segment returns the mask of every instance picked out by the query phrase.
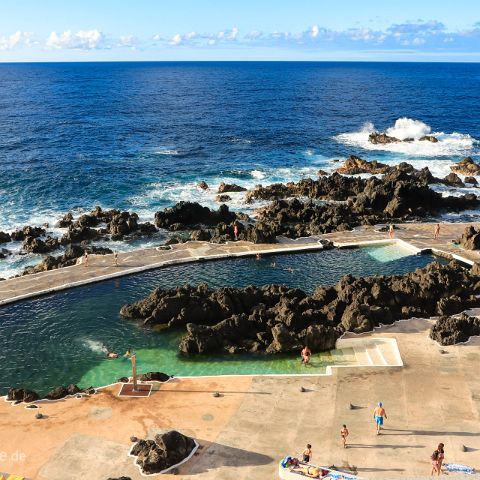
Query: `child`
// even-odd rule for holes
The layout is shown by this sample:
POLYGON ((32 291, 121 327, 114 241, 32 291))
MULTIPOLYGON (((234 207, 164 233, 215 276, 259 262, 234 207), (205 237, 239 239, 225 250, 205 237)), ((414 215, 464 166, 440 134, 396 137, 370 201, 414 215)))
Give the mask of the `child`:
POLYGON ((349 432, 345 424, 344 424, 341 430, 340 429, 340 434, 342 439, 344 448, 347 448, 346 441, 349 434, 349 432))
POLYGON ((304 463, 309 463, 312 457, 312 452, 311 448, 312 448, 311 444, 307 444, 306 448, 303 452, 302 454, 304 463))

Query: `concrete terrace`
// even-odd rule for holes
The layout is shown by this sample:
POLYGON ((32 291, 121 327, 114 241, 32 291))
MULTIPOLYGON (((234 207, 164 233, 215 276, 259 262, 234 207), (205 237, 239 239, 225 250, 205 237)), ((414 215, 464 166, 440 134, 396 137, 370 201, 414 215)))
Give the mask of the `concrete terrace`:
MULTIPOLYGON (((10 279, 0 282, 0 305, 73 287, 170 265, 203 260, 210 260, 233 257, 249 256, 257 254, 290 253, 322 249, 319 240, 328 239, 339 247, 351 247, 378 243, 389 241, 388 233, 376 231, 373 227, 362 227, 352 231, 338 232, 296 240, 282 239, 276 244, 253 244, 246 242, 230 242, 226 244, 216 244, 205 242, 190 242, 173 245, 171 249, 153 248, 138 250, 119 254, 119 267, 114 266, 113 255, 89 255, 89 265, 78 264, 73 266, 10 279)), ((433 240, 434 223, 410 223, 399 225, 395 233, 395 240, 415 252, 430 250, 439 255, 456 258, 468 263, 480 261, 480 252, 465 250, 451 242, 461 236, 466 226, 471 225, 464 223, 442 223, 440 238, 433 240)))

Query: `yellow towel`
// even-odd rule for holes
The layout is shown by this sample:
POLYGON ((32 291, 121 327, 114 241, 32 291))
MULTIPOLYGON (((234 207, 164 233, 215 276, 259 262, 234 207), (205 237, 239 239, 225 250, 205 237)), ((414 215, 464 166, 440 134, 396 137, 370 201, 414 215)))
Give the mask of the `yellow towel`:
POLYGON ((8 480, 25 480, 23 476, 20 476, 11 474, 7 479, 8 480))

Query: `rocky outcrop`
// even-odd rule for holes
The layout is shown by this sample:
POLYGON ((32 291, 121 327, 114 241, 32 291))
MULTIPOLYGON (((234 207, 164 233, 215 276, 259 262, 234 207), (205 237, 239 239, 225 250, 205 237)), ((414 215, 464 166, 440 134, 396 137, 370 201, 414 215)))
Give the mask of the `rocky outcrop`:
POLYGON ((465 185, 457 174, 453 172, 452 172, 446 176, 443 180, 443 183, 446 185, 456 187, 461 187, 459 188, 465 187, 465 185))
POLYGON ((7 243, 11 241, 11 239, 10 234, 6 233, 7 232, 0 231, 0 244, 3 243, 7 243))
POLYGON ((450 168, 453 172, 461 174, 468 176, 474 176, 480 174, 480 164, 474 162, 474 161, 471 157, 467 157, 458 163, 454 165, 450 166, 450 168))
POLYGON ((216 201, 220 203, 224 203, 232 200, 232 199, 229 195, 223 194, 216 196, 216 201))
POLYGON ((9 388, 7 395, 7 401, 16 402, 22 402, 29 403, 40 399, 39 395, 35 392, 27 389, 17 388, 9 388))
POLYGON ((66 387, 62 386, 57 387, 48 392, 48 394, 44 397, 49 400, 58 400, 70 395, 74 395, 82 391, 76 384, 71 384, 66 387))
POLYGON ((17 230, 10 234, 11 240, 18 241, 24 241, 28 237, 36 238, 45 235, 46 232, 44 228, 38 227, 26 226, 21 229, 17 230))
POLYGON ((344 165, 336 169, 335 172, 342 174, 354 175, 357 174, 385 174, 392 168, 387 165, 376 161, 367 161, 353 155, 352 155, 345 161, 344 165))
POLYGON ((384 133, 374 132, 370 134, 369 135, 368 141, 373 144, 384 144, 397 143, 401 142, 401 140, 397 138, 388 135, 384 133))
POLYGON ((430 331, 430 337, 439 343, 444 346, 467 342, 471 337, 480 335, 480 319, 477 317, 473 317, 463 313, 461 315, 453 317, 449 316, 443 316, 438 319, 432 327, 430 331))
POLYGON ((221 182, 218 188, 217 193, 222 194, 222 193, 233 192, 240 192, 247 191, 247 189, 236 184, 227 184, 223 182, 221 182))
POLYGON ((22 246, 23 252, 28 253, 47 253, 59 248, 61 244, 58 239, 49 236, 44 240, 28 236, 24 240, 22 246))
POLYGON ((438 139, 434 136, 430 135, 426 135, 419 138, 419 141, 428 141, 433 143, 437 143, 438 141, 438 139))
POLYGON ((176 230, 194 228, 202 225, 207 226, 214 226, 221 222, 227 223, 231 223, 237 218, 236 214, 230 211, 226 205, 221 205, 217 211, 211 210, 207 207, 202 206, 195 202, 187 202, 183 201, 178 203, 173 207, 155 213, 155 224, 158 228, 162 228, 172 230, 176 230))
POLYGON ((209 188, 208 184, 204 181, 202 181, 198 183, 198 187, 203 190, 208 190, 209 188))
POLYGON ((467 226, 461 238, 456 241, 464 248, 468 250, 480 250, 480 230, 476 230, 473 226, 467 226))
POLYGON ((63 216, 56 224, 56 227, 61 228, 68 228, 73 222, 73 216, 71 212, 69 212, 63 216))
POLYGON ((476 178, 472 176, 466 176, 464 180, 465 184, 469 184, 475 186, 479 185, 478 184, 478 182, 476 178))
POLYGON ((147 373, 140 375, 139 378, 140 381, 152 381, 165 382, 171 379, 172 378, 171 376, 161 372, 147 372, 147 373))
POLYGON ((66 249, 64 254, 58 257, 54 257, 49 255, 44 258, 40 263, 34 266, 26 267, 23 272, 23 275, 37 273, 50 270, 67 266, 75 265, 76 261, 80 257, 84 254, 84 249, 77 245, 71 245, 66 249))
POLYGON ((156 435, 154 440, 140 440, 131 448, 130 455, 137 457, 136 463, 140 467, 143 474, 155 474, 167 469, 185 460, 194 450, 196 445, 193 439, 178 432, 173 430, 165 433, 156 435))
POLYGON ((360 333, 372 330, 376 326, 413 316, 428 317, 435 315, 450 315, 480 304, 476 296, 480 291, 480 274, 475 270, 469 272, 454 262, 448 265, 441 265, 434 262, 426 267, 401 276, 384 276, 356 278, 348 274, 331 287, 318 287, 311 296, 300 290, 277 285, 251 286, 242 289, 229 287, 212 290, 206 285, 195 287, 185 286, 170 290, 156 289, 148 297, 133 304, 123 306, 120 313, 125 317, 143 321, 144 325, 184 329, 186 333, 180 341, 179 349, 182 354, 265 352, 269 354, 298 352, 300 345, 308 344, 313 351, 331 350, 344 331, 360 333))

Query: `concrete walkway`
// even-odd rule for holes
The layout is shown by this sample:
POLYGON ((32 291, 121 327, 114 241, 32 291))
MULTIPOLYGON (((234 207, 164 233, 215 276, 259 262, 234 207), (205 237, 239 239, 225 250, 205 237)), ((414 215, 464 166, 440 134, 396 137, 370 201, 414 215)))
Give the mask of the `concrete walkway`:
MULTIPOLYGON (((339 232, 296 240, 282 239, 276 244, 254 244, 246 242, 230 242, 226 244, 216 244, 205 242, 190 242, 173 245, 171 249, 149 248, 119 254, 119 267, 114 266, 113 255, 90 255, 88 267, 82 264, 10 279, 0 282, 0 305, 9 303, 77 286, 175 264, 195 261, 254 255, 258 253, 267 254, 297 252, 322 249, 319 239, 327 239, 340 247, 363 245, 389 241, 388 234, 376 231, 371 227, 367 227, 345 232, 339 232)), ((480 253, 466 250, 452 244, 452 240, 459 238, 468 224, 458 223, 442 224, 440 237, 436 240, 432 239, 435 224, 423 223, 399 225, 395 233, 395 239, 414 251, 429 249, 440 255, 457 258, 470 263, 480 260, 480 253)))

